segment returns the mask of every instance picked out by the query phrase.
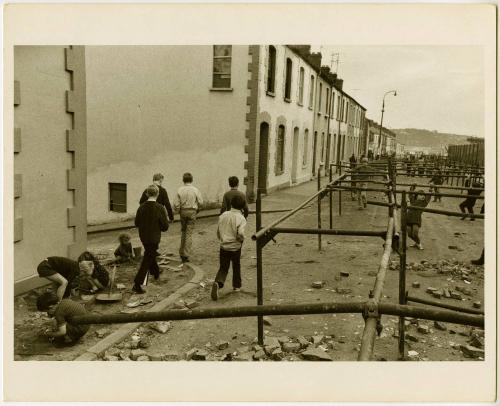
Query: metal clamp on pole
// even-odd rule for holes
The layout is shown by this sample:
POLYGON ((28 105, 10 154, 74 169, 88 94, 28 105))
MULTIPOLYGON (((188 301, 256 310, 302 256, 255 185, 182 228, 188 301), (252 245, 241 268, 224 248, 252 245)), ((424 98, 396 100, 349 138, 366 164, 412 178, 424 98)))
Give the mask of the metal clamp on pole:
POLYGON ((378 302, 373 299, 369 299, 365 304, 362 315, 365 320, 370 317, 376 318, 380 317, 378 309, 378 302))

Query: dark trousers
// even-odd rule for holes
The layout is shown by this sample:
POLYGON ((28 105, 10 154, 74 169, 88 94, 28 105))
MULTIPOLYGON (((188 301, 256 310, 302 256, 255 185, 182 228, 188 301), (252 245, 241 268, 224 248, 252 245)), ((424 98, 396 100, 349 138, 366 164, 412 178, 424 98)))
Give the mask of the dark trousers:
POLYGON ((221 288, 223 287, 227 276, 230 265, 232 263, 233 274, 232 283, 234 288, 241 288, 241 269, 240 265, 241 249, 234 251, 227 251, 220 248, 220 265, 219 270, 216 276, 215 280, 221 288))
POLYGON ((136 285, 146 285, 148 272, 152 274, 155 278, 159 277, 159 269, 156 258, 156 253, 160 243, 156 243, 144 244, 143 242, 144 250, 145 250, 143 258, 140 267, 134 280, 136 285))
POLYGON ((465 213, 465 208, 467 208, 468 212, 468 213, 472 214, 474 213, 473 208, 475 204, 475 199, 474 201, 467 199, 466 199, 459 205, 460 209, 463 212, 461 213, 465 213))

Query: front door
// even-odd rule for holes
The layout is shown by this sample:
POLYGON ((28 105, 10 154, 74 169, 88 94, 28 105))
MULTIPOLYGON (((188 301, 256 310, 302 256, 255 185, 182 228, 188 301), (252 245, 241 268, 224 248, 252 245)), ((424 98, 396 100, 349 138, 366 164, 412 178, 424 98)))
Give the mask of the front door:
POLYGON ((295 127, 294 130, 293 138, 292 159, 292 173, 291 175, 292 179, 292 183, 296 183, 297 182, 298 160, 299 159, 298 152, 299 127, 295 127))
POLYGON ((258 187, 262 193, 266 193, 267 186, 268 166, 268 156, 269 134, 269 126, 266 122, 262 122, 260 126, 259 151, 258 179, 258 187))

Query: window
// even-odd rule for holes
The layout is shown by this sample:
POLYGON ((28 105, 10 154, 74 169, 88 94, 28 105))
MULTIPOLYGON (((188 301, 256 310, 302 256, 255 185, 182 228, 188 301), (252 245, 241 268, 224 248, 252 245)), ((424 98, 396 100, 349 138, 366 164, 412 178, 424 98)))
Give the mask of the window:
POLYGON ((301 67, 300 69, 299 80, 299 103, 302 104, 303 102, 304 84, 304 68, 301 67))
POLYGON ((335 95, 332 90, 332 96, 330 110, 330 115, 333 119, 334 110, 335 100, 335 95))
POLYGON ((276 151, 276 173, 279 174, 284 172, 284 155, 285 133, 285 128, 282 124, 278 128, 277 144, 276 151))
POLYGON ((326 90, 326 101, 325 114, 328 115, 329 109, 329 102, 330 98, 329 89, 328 87, 326 90))
POLYGON ((313 75, 311 75, 310 81, 310 85, 309 102, 309 108, 311 108, 313 107, 314 93, 314 86, 315 86, 314 82, 315 80, 313 75))
POLYGON ((286 68, 285 89, 285 93, 284 97, 286 100, 290 100, 291 96, 291 91, 292 71, 292 62, 290 58, 286 58, 286 68))
POLYGON ((318 98, 319 96, 318 105, 318 113, 321 112, 322 102, 322 83, 320 83, 319 86, 319 93, 318 98))
POLYGON ((109 210, 114 212, 125 213, 127 212, 127 204, 126 206, 127 198, 127 185, 124 183, 109 183, 109 210))
POLYGON ((306 128, 304 137, 303 156, 303 166, 307 165, 308 151, 308 141, 309 143, 308 136, 309 136, 308 129, 307 130, 306 128))
POLYGON ((340 121, 341 121, 340 116, 340 111, 341 103, 340 94, 337 98, 337 120, 340 121))
POLYGON ((269 46, 268 70, 267 83, 267 92, 274 93, 275 89, 275 80, 276 58, 276 50, 274 46, 269 46))
POLYGON ((370 143, 374 141, 374 134, 371 130, 369 133, 369 141, 370 143))
POLYGON ((324 156, 325 142, 325 134, 323 131, 321 139, 321 150, 320 161, 323 161, 324 156))
POLYGON ((217 45, 212 49, 214 49, 213 72, 213 88, 231 88, 231 61, 232 45, 217 45))

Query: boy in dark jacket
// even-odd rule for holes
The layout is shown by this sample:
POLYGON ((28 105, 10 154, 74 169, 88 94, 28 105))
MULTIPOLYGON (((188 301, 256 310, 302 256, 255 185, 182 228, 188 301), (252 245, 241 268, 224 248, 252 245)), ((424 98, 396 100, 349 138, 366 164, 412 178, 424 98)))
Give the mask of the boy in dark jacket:
MULTIPOLYGON (((166 189, 162 187, 162 183, 164 179, 164 177, 161 173, 157 173, 153 175, 153 184, 157 186, 159 190, 158 196, 156 202, 163 206, 164 206, 167 212, 169 220, 173 223, 174 218, 174 214, 171 205, 166 189)), ((139 204, 141 205, 149 199, 145 190, 141 196, 139 204)))
POLYGON ((156 259, 156 254, 161 238, 161 232, 168 230, 167 212, 163 206, 156 202, 159 192, 158 186, 152 184, 145 190, 148 198, 138 209, 135 218, 135 224, 139 229, 139 236, 144 247, 144 255, 141 264, 134 281, 133 291, 140 294, 145 292, 140 285, 147 285, 148 275, 149 271, 153 275, 155 279, 159 279, 160 271, 156 259))
POLYGON ((235 176, 231 176, 228 180, 229 185, 231 189, 224 194, 223 199, 222 206, 220 212, 220 214, 230 210, 232 206, 231 205, 232 198, 237 195, 241 197, 244 201, 244 206, 242 210, 242 213, 246 220, 248 216, 249 212, 248 205, 245 194, 238 190, 239 183, 239 179, 235 176))
MULTIPOLYGON (((472 187, 468 189, 468 192, 467 197, 459 206, 461 212, 465 214, 465 208, 467 208, 469 214, 474 214, 473 208, 476 202, 477 198, 481 193, 483 191, 479 190, 473 190, 475 189, 479 189, 483 186, 481 184, 477 182, 473 182, 472 187)), ((465 220, 466 216, 462 216, 461 220, 465 220)), ((473 221, 476 219, 472 218, 469 220, 473 221)))

